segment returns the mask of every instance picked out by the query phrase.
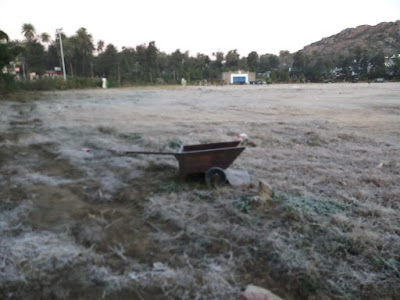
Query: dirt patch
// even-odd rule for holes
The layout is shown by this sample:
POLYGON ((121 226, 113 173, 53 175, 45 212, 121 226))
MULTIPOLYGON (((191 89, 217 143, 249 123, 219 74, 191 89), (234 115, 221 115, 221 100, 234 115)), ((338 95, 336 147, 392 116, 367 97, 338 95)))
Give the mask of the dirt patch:
POLYGON ((400 297, 399 275, 400 202, 399 173, 400 125, 396 113, 400 85, 396 83, 379 84, 319 84, 185 88, 88 90, 44 93, 42 99, 11 99, 0 102, 0 213, 0 298, 9 299, 65 298, 108 299, 236 299, 243 286, 251 283, 265 287, 286 299, 396 299, 400 297), (234 163, 233 168, 249 170, 253 185, 235 188, 227 186, 215 189, 207 187, 202 176, 178 179, 178 162, 174 157, 145 155, 125 156, 123 151, 176 151, 176 145, 234 140, 241 133, 247 133, 246 149, 234 163), (266 199, 257 190, 258 178, 266 182, 273 188, 266 199))

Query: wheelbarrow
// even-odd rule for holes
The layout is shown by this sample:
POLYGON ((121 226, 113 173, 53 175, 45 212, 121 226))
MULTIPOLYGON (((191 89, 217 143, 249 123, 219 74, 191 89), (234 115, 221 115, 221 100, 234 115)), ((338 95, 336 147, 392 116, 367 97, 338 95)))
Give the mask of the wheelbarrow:
POLYGON ((208 185, 221 185, 226 183, 226 175, 224 170, 228 168, 233 162, 242 152, 247 147, 239 146, 240 141, 230 141, 232 142, 211 143, 207 144, 185 145, 181 146, 178 152, 161 152, 139 151, 131 151, 124 153, 127 155, 147 154, 160 155, 173 155, 178 160, 179 166, 179 176, 182 178, 188 175, 197 174, 205 174, 205 180, 208 185))

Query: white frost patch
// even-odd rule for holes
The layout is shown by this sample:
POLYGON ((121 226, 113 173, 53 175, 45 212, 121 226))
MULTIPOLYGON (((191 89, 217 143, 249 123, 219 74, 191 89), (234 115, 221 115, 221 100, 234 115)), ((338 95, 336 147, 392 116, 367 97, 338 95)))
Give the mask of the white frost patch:
POLYGON ((61 235, 44 231, 32 232, 22 225, 21 221, 33 208, 32 204, 26 201, 11 209, 6 208, 15 204, 8 201, 3 201, 0 213, 0 235, 1 239, 0 248, 0 285, 5 282, 16 281, 24 281, 37 275, 42 272, 50 272, 61 268, 75 261, 79 255, 79 260, 87 259, 88 254, 93 257, 93 253, 80 246, 76 245, 65 233, 61 235))
MULTIPOLYGON (((11 230, 17 226, 19 221, 22 217, 27 215, 28 213, 32 211, 33 207, 31 202, 27 201, 23 202, 13 209, 9 210, 10 209, 5 209, 2 207, 0 207, 0 237, 2 236, 5 231, 7 231, 11 230)), ((13 203, 10 201, 4 200, 1 202, 2 206, 12 205, 13 203)), ((3 243, 0 243, 0 248, 2 244, 3 243)))
POLYGON ((29 173, 28 175, 27 173, 25 178, 21 178, 20 183, 26 182, 26 180, 28 180, 34 183, 41 183, 52 186, 57 186, 61 184, 65 184, 73 182, 76 182, 76 180, 65 179, 60 177, 52 176, 48 176, 38 173, 29 173))
POLYGON ((53 140, 47 136, 40 134, 34 134, 29 136, 28 136, 24 139, 21 141, 23 145, 27 146, 39 144, 52 143, 55 141, 53 140))

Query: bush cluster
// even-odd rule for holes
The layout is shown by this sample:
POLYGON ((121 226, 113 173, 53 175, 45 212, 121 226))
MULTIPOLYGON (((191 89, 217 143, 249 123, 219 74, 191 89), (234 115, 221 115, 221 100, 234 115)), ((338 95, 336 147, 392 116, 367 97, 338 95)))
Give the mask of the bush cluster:
POLYGON ((102 83, 100 78, 71 77, 70 77, 65 80, 62 78, 42 78, 33 80, 19 81, 14 80, 13 76, 6 74, 2 74, 0 77, 0 91, 12 91, 17 90, 34 91, 55 90, 78 89, 88 88, 101 87, 102 83))

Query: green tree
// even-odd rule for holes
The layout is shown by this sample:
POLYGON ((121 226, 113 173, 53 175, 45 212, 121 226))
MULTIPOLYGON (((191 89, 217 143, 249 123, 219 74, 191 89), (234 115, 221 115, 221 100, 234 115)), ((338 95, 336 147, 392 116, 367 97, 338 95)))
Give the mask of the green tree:
POLYGON ((325 57, 319 57, 315 63, 313 67, 315 70, 315 77, 312 81, 322 81, 325 79, 330 79, 331 77, 331 71, 334 67, 333 63, 329 57, 323 56, 325 57))
POLYGON ((50 35, 48 33, 44 32, 45 33, 41 33, 40 38, 40 40, 44 43, 49 43, 50 41, 50 35))
POLYGON ((235 50, 230 50, 226 55, 226 60, 225 67, 229 70, 237 70, 239 66, 238 65, 240 57, 241 56, 237 53, 237 49, 233 49, 235 50))
POLYGON ((119 53, 120 59, 119 58, 121 82, 126 82, 133 83, 137 81, 135 69, 136 67, 136 52, 134 48, 131 48, 123 47, 121 52, 119 53))
POLYGON ((103 52, 104 46, 105 44, 103 40, 98 40, 96 50, 99 52, 103 52))
MULTIPOLYGON (((13 42, 9 42, 9 40, 8 36, 5 32, 0 30, 0 71, 12 61, 21 53, 23 52, 23 48, 19 45, 18 44, 13 42)), ((1 71, 0 74, 2 74, 1 71)))
POLYGON ((264 73, 271 70, 270 60, 269 59, 269 55, 267 54, 262 54, 264 55, 260 55, 259 64, 259 71, 262 73, 264 73))
POLYGON ((157 63, 160 76, 164 82, 172 82, 169 67, 169 62, 170 56, 164 52, 159 52, 157 58, 157 63))
POLYGON ((214 60, 220 62, 221 64, 221 68, 222 66, 222 62, 224 61, 225 57, 223 52, 218 51, 218 52, 213 53, 213 57, 214 55, 216 59, 214 60))
POLYGON ((249 68, 249 70, 253 72, 257 72, 259 65, 259 56, 257 52, 255 51, 253 51, 249 53, 247 57, 247 64, 249 68))
POLYGON ((27 41, 31 41, 35 38, 36 34, 36 30, 34 26, 32 24, 28 23, 24 23, 22 26, 22 30, 21 32, 27 41))
POLYGON ((210 58, 206 55, 199 53, 197 55, 189 60, 190 62, 190 71, 189 78, 187 79, 193 80, 197 80, 210 79, 210 58))
POLYGON ((323 75, 327 72, 326 67, 326 62, 323 57, 317 57, 314 61, 308 56, 306 56, 306 64, 305 75, 306 79, 311 81, 314 82, 322 81, 323 75))
MULTIPOLYGON (((69 75, 73 76, 76 74, 77 64, 75 57, 76 49, 76 42, 74 37, 67 38, 66 36, 61 35, 63 47, 64 56, 67 72, 69 75)), ((60 62, 60 66, 61 64, 61 59, 60 44, 58 40, 57 45, 57 49, 58 55, 60 62)))
POLYGON ((157 57, 159 51, 157 47, 156 46, 154 41, 153 41, 148 44, 146 51, 146 64, 147 78, 148 82, 153 83, 154 84, 158 74, 157 57))
POLYGON ((249 68, 248 69, 247 58, 245 57, 241 57, 238 62, 238 69, 242 70, 246 70, 246 72, 249 68))
POLYGON ((271 68, 276 69, 280 68, 279 67, 279 57, 276 55, 271 54, 269 57, 269 61, 271 68))
POLYGON ((352 67, 354 72, 358 74, 360 73, 360 62, 362 61, 363 55, 363 51, 361 47, 359 46, 355 46, 357 47, 353 50, 353 54, 354 58, 352 67))
POLYGON ((338 58, 336 62, 336 66, 342 69, 343 76, 339 79, 350 80, 351 80, 352 76, 352 66, 354 59, 347 53, 345 54, 339 54, 338 58))
POLYGON ((292 57, 289 51, 287 50, 281 50, 279 53, 279 68, 281 68, 288 69, 292 64, 292 57))
POLYGON ((9 41, 9 37, 8 36, 4 31, 0 30, 0 43, 3 42, 7 42, 9 41))
POLYGON ((289 73, 288 69, 284 68, 286 69, 281 68, 283 69, 273 70, 271 72, 271 80, 274 82, 288 82, 289 80, 289 73))
POLYGON ((28 41, 25 45, 25 50, 23 54, 24 60, 26 66, 27 72, 34 72, 40 75, 44 74, 46 68, 45 61, 45 51, 43 45, 35 40, 31 40, 33 41, 28 41))
POLYGON ((367 50, 365 49, 364 48, 359 62, 359 71, 362 78, 364 79, 368 77, 369 67, 370 63, 369 62, 370 58, 367 50))
MULTIPOLYGON (((93 52, 94 48, 92 36, 88 33, 86 29, 82 27, 76 31, 75 35, 68 37, 65 34, 61 33, 62 42, 66 68, 71 76, 75 75, 80 76, 87 76, 92 75, 92 66, 93 52)), ((56 39, 57 51, 60 58, 61 58, 60 49, 60 42, 57 34, 56 39)))
POLYGON ((373 56, 370 60, 371 65, 370 76, 371 78, 384 77, 386 76, 385 61, 384 53, 381 50, 379 53, 373 56))
POLYGON ((55 44, 56 43, 53 43, 49 45, 46 53, 45 54, 45 65, 47 70, 54 70, 54 67, 58 66, 59 68, 60 66, 60 64, 59 59, 57 53, 57 48, 55 44))
POLYGON ((51 39, 49 34, 45 32, 44 32, 40 34, 40 40, 45 46, 47 49, 49 46, 50 41, 51 43, 51 39))
POLYGON ((76 69, 77 75, 84 76, 88 76, 90 73, 91 64, 90 66, 94 48, 92 35, 88 33, 86 29, 82 27, 77 31, 75 36, 73 36, 75 44, 75 55, 74 59, 76 60, 76 64, 80 66, 80 68, 76 69))
POLYGON ((190 57, 189 53, 187 50, 184 54, 183 65, 183 76, 187 81, 189 83, 193 80, 197 80, 201 78, 201 70, 198 69, 196 65, 196 60, 194 57, 190 57))
POLYGON ((0 87, 0 91, 4 91, 12 88, 14 84, 14 76, 7 74, 3 74, 1 70, 11 62, 15 60, 18 55, 24 50, 18 43, 10 42, 8 36, 5 32, 0 30, 0 87))
POLYGON ((298 78, 303 79, 305 75, 304 76, 306 64, 305 59, 305 55, 300 51, 299 51, 295 53, 293 57, 293 61, 291 74, 296 78, 298 78))
POLYGON ((393 63, 394 63, 392 67, 391 68, 392 73, 393 71, 393 76, 398 79, 400 79, 400 57, 396 57, 393 59, 393 63))
POLYGON ((215 58, 216 59, 210 62, 209 77, 211 81, 213 80, 217 80, 221 74, 223 69, 224 53, 219 51, 217 52, 215 52, 212 54, 215 58))
POLYGON ((112 80, 116 80, 118 77, 118 68, 119 60, 117 48, 112 44, 107 44, 106 49, 103 53, 99 54, 98 58, 96 61, 96 74, 99 74, 100 76, 104 76, 111 79, 112 80))
POLYGON ((209 81, 210 77, 211 61, 209 56, 207 55, 201 54, 197 54, 196 60, 199 67, 201 67, 202 71, 202 79, 208 79, 209 81))
POLYGON ((145 44, 140 45, 136 46, 136 67, 135 67, 137 74, 137 79, 142 82, 147 82, 148 77, 147 76, 147 68, 146 63, 147 65, 147 59, 146 50, 147 48, 145 44))
POLYGON ((170 57, 169 62, 172 78, 173 82, 175 82, 181 78, 184 74, 183 66, 184 62, 185 55, 178 49, 172 53, 170 57))

